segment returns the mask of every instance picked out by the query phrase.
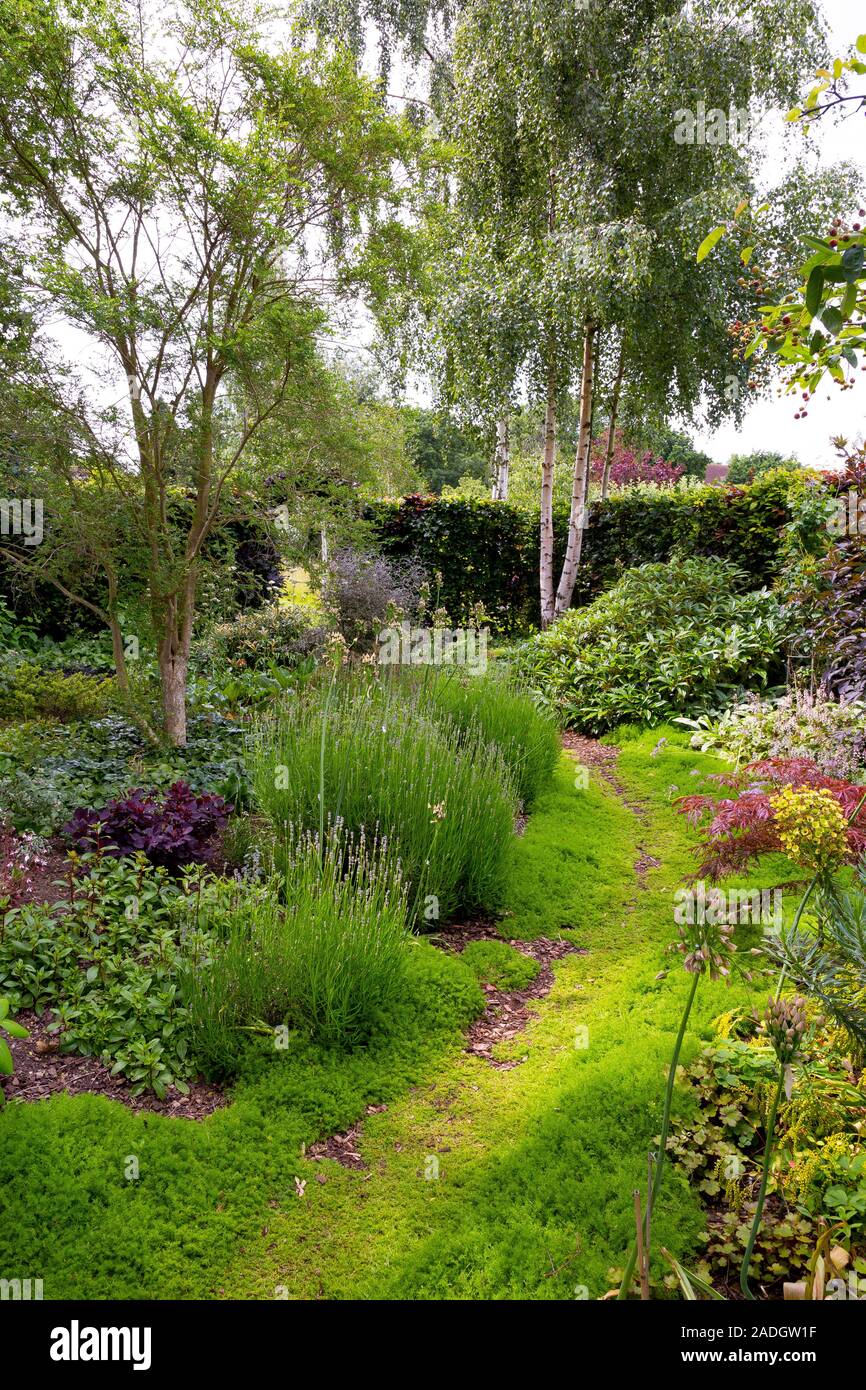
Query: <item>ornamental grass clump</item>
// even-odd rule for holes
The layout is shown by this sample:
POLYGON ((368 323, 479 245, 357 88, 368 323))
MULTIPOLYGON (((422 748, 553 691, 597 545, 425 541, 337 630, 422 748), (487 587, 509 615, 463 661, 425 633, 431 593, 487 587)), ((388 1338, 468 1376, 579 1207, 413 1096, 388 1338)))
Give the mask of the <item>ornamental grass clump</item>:
POLYGON ((507 678, 496 675, 466 675, 455 669, 450 671, 426 671, 417 684, 417 699, 427 704, 431 713, 459 729, 461 740, 493 742, 499 748, 512 776, 515 788, 525 808, 529 808, 548 785, 560 751, 558 727, 550 714, 540 709, 530 695, 516 688, 507 678))
POLYGON ((477 734, 462 731, 446 717, 434 718, 395 684, 345 675, 314 683, 259 724, 252 754, 252 775, 257 801, 279 836, 285 824, 321 831, 328 818, 354 833, 385 836, 398 850, 408 888, 411 919, 429 929, 459 910, 494 909, 500 904, 519 799, 500 750, 477 734))
POLYGON ((819 884, 814 911, 816 929, 800 929, 796 921, 778 937, 769 937, 765 943, 768 956, 781 968, 783 977, 790 978, 797 987, 818 1003, 822 1011, 846 1031, 859 1058, 866 1057, 866 860, 860 860, 853 888, 842 887, 832 878, 819 884))

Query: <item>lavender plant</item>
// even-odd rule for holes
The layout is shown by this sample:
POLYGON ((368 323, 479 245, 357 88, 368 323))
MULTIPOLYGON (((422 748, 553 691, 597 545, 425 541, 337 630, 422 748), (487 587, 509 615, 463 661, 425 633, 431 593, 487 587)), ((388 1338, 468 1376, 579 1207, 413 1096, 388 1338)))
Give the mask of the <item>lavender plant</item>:
POLYGON ((212 1075, 228 1075, 237 1067, 240 1037, 251 1032, 270 1034, 279 1042, 278 1027, 298 1029, 326 1045, 353 1046, 366 1041, 398 991, 406 959, 408 937, 406 887, 396 850, 386 840, 348 834, 342 827, 331 825, 323 843, 316 834, 287 826, 281 845, 280 870, 259 882, 210 880, 194 904, 197 928, 218 941, 206 966, 187 969, 183 978, 183 994, 189 1013, 192 1044, 197 1059, 212 1075))
POLYGON ((252 753, 252 778, 259 805, 278 832, 285 823, 321 831, 328 815, 354 833, 382 834, 398 845, 408 886, 411 919, 434 926, 460 909, 495 908, 500 901, 517 806, 517 794, 500 750, 474 732, 462 730, 443 716, 434 718, 397 684, 352 675, 314 683, 259 724, 252 753))

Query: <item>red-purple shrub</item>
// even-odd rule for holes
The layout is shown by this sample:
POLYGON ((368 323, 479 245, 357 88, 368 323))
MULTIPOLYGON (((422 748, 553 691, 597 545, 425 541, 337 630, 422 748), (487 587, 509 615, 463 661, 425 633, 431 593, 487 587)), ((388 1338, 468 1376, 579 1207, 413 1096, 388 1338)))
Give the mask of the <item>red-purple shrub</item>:
MULTIPOLYGON (((714 775, 708 779, 737 793, 732 797, 696 794, 678 798, 676 806, 693 825, 701 826, 703 839, 696 852, 703 856, 695 875, 715 881, 727 874, 739 871, 763 854, 783 852, 770 798, 785 786, 828 790, 837 801, 846 819, 852 816, 866 793, 866 788, 824 774, 810 758, 789 759, 764 759, 749 764, 738 773, 714 775)), ((847 834, 850 862, 856 862, 866 850, 866 809, 864 805, 848 827, 847 834)))
MULTIPOLYGON (((614 436, 614 445, 611 459, 610 480, 613 485, 623 487, 639 483, 653 483, 659 486, 673 486, 686 472, 683 466, 672 464, 647 452, 641 453, 625 444, 622 434, 618 430, 614 436)), ((592 476, 597 481, 601 480, 608 435, 604 434, 594 447, 591 462, 592 476)))
POLYGON ((221 796, 209 793, 195 794, 186 783, 179 781, 172 785, 162 801, 158 792, 136 789, 98 809, 78 808, 61 832, 79 852, 99 851, 115 857, 144 852, 153 864, 175 870, 188 863, 207 860, 215 833, 223 826, 232 808, 221 796))

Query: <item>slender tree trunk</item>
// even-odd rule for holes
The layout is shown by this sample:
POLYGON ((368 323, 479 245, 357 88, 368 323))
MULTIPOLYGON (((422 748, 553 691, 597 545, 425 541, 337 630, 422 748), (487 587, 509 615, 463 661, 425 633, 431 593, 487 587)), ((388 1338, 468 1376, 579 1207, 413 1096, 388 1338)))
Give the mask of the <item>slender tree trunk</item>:
POLYGON ((560 617, 570 605, 580 560, 586 508, 587 487, 592 438, 592 417, 594 378, 594 343, 596 326, 588 319, 585 325, 580 398, 580 422, 575 457, 571 506, 565 559, 555 599, 554 616, 560 617))
POLYGON ((109 617, 109 627, 111 635, 114 664, 118 687, 125 696, 129 696, 129 682, 126 664, 122 632, 116 614, 111 613, 109 617))
POLYGON ((186 747, 186 692, 188 668, 188 659, 181 653, 165 649, 160 652, 159 666, 161 679, 164 723, 166 733, 171 743, 177 747, 186 747))
POLYGON ((584 530, 588 522, 588 512, 592 465, 592 445, 595 438, 595 427, 597 384, 599 377, 599 366, 601 355, 601 333, 596 331, 593 356, 593 386, 588 433, 586 466, 584 472, 583 502, 584 506, 584 530))
POLYGON ((166 605, 161 637, 158 650, 158 661, 161 679, 164 723, 166 735, 175 747, 185 747, 187 735, 186 696, 192 633, 195 613, 195 597, 198 578, 197 547, 191 531, 189 546, 193 548, 193 553, 187 557, 187 566, 180 594, 173 595, 166 605))
POLYGON ((610 420, 603 469, 601 487, 601 499, 606 501, 609 491, 609 481, 618 411, 625 364, 625 342, 624 337, 621 341, 617 372, 611 397, 610 420))
POLYGON ((218 374, 210 368, 204 391, 197 469, 195 506, 180 568, 174 575, 170 590, 159 605, 158 639, 158 661, 161 680, 165 732, 172 745, 185 748, 187 737, 186 693, 201 549, 209 528, 209 512, 213 471, 213 403, 218 383, 218 374))
POLYGON ((554 618, 555 602, 553 572, 553 489, 555 466, 556 424, 556 378, 552 359, 548 374, 544 429, 541 494, 540 553, 541 627, 546 628, 554 618))
POLYGON ((497 420, 496 433, 495 472, 492 494, 493 500, 506 501, 508 496, 510 459, 509 423, 507 415, 497 420))

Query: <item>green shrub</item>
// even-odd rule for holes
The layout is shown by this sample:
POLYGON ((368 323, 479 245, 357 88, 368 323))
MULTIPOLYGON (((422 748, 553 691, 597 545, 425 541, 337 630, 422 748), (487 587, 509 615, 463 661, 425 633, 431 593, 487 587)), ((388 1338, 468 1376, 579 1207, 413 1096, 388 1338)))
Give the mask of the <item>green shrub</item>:
POLYGON ((541 710, 531 696, 517 689, 507 680, 499 676, 478 677, 455 672, 428 674, 423 681, 423 698, 429 701, 433 710, 451 720, 462 732, 463 737, 476 735, 498 746, 510 770, 515 787, 525 807, 530 808, 537 797, 548 785, 559 754, 559 736, 556 724, 548 712, 541 710))
POLYGON ((321 1044, 349 1047, 366 1041, 399 990, 408 947, 405 885, 395 855, 381 843, 368 846, 363 836, 356 842, 340 831, 331 832, 322 851, 317 837, 307 834, 285 841, 280 855, 284 873, 264 883, 213 881, 196 902, 197 927, 219 940, 207 967, 190 969, 184 976, 184 994, 190 1013, 194 1053, 211 1075, 231 1074, 237 1067, 241 1036, 246 1031, 272 1032, 275 1047, 280 1048, 279 1025, 301 1030, 321 1044))
POLYGON ((758 450, 751 453, 731 455, 728 466, 727 479, 728 484, 746 484, 775 469, 790 472, 798 471, 802 466, 797 458, 789 457, 774 451, 758 450))
POLYGON ((507 633, 524 630, 536 618, 538 586, 537 529, 532 515, 501 502, 412 496, 400 502, 379 502, 368 505, 364 512, 383 554, 390 560, 414 560, 431 576, 442 576, 437 586, 438 602, 445 607, 455 623, 467 621, 476 602, 482 602, 494 630, 507 633))
POLYGON ((337 552, 328 563, 322 582, 323 602, 347 644, 356 652, 368 652, 374 649, 378 633, 385 627, 406 618, 413 619, 419 612, 426 575, 419 565, 411 561, 398 561, 347 547, 337 552))
MULTIPOLYGON (((227 620, 237 612, 259 605, 278 590, 280 582, 280 530, 268 505, 238 517, 236 499, 223 495, 223 502, 201 549, 196 613, 199 620, 227 620)), ((4 536, 4 551, 18 552, 27 569, 0 555, 0 601, 15 620, 24 622, 41 636, 64 642, 72 634, 105 636, 105 622, 86 603, 105 608, 108 599, 106 579, 90 556, 64 545, 64 563, 57 575, 67 589, 81 596, 85 603, 72 602, 56 585, 29 564, 33 557, 20 536, 4 536)), ((129 513, 114 518, 118 525, 118 600, 126 631, 146 634, 149 628, 149 600, 142 581, 140 542, 129 513)), ((168 487, 164 500, 177 545, 182 548, 192 517, 194 503, 185 485, 178 483, 168 487)), ((46 497, 44 519, 45 546, 57 555, 57 528, 59 520, 46 497)), ((16 486, 9 474, 9 454, 0 457, 0 495, 14 495, 16 486)), ((129 474, 128 485, 131 490, 142 483, 129 474)))
MULTIPOLYGON (((0 996, 0 1079, 3 1075, 10 1076, 14 1073, 14 1060, 4 1034, 8 1036, 21 1039, 28 1036, 27 1030, 9 1016, 9 1002, 7 998, 0 996)), ((0 1081, 0 1108, 5 1104, 5 1095, 3 1090, 2 1081, 0 1081)))
POLYGON ((410 914, 414 920, 434 922, 460 909, 495 908, 500 898, 518 800, 499 749, 452 724, 446 717, 432 718, 399 683, 347 677, 332 684, 315 682, 260 724, 251 757, 253 785, 260 807, 277 828, 288 822, 299 828, 316 829, 328 818, 341 820, 352 833, 382 834, 397 842, 409 890, 410 914), (320 777, 325 794, 320 801, 320 777))
POLYGON ((461 953, 461 959, 481 981, 491 984, 498 989, 512 992, 526 989, 538 975, 540 967, 537 962, 503 941, 477 940, 469 943, 461 953))
MULTIPOLYGON (((775 471, 746 487, 702 486, 664 490, 632 488, 590 505, 572 606, 585 605, 616 582, 625 570, 650 562, 702 555, 728 559, 748 573, 753 589, 774 581, 783 562, 783 530, 791 516, 791 503, 807 486, 807 475, 775 471)), ((495 632, 516 634, 539 622, 539 512, 493 501, 410 496, 399 502, 378 502, 367 507, 366 515, 379 546, 387 557, 416 559, 431 575, 440 574, 439 599, 456 621, 467 619, 475 603, 482 602, 495 632)), ((554 568, 561 569, 567 536, 568 513, 557 509, 554 521, 554 568)))
POLYGON ((0 718, 27 720, 42 716, 67 721, 98 718, 109 710, 115 699, 116 688, 113 680, 76 673, 67 675, 56 671, 49 671, 26 661, 19 664, 8 674, 0 687, 0 718))
POLYGON ((728 561, 679 560, 632 569, 611 589, 584 610, 572 610, 545 632, 524 645, 515 656, 515 669, 558 713, 565 723, 596 735, 626 721, 653 724, 680 713, 699 713, 726 705, 742 687, 761 687, 778 664, 786 630, 780 603, 770 591, 740 592, 746 576, 728 561))
POLYGON ((324 640, 324 630, 315 623, 315 612, 308 606, 289 604, 274 604, 236 616, 233 621, 214 625, 204 645, 203 660, 220 669, 228 665, 240 669, 266 669, 271 665, 290 667, 318 654, 324 640))
POLYGON ((866 763, 866 705, 862 701, 842 702, 796 690, 774 700, 754 697, 727 710, 718 721, 680 721, 698 728, 692 739, 692 746, 702 750, 715 749, 732 759, 738 767, 767 758, 807 758, 815 762, 823 773, 849 781, 857 781, 866 763))
POLYGON ((47 836, 60 828, 80 805, 99 805, 137 786, 166 788, 179 779, 188 782, 195 791, 216 791, 236 805, 243 803, 247 794, 242 727, 214 713, 191 715, 186 748, 155 747, 144 740, 139 730, 118 715, 67 724, 37 720, 0 729, 0 814, 20 831, 31 830, 47 836))
POLYGON ((170 1083, 182 1090, 193 1071, 188 1050, 185 1012, 182 1006, 177 976, 182 938, 184 960, 206 948, 201 935, 190 930, 184 910, 184 890, 139 855, 134 861, 84 859, 70 870, 69 896, 62 904, 28 906, 2 911, 0 918, 0 991, 15 1009, 52 1010, 62 1052, 99 1057, 129 1082, 134 1095, 150 1088, 163 1097, 170 1083))

